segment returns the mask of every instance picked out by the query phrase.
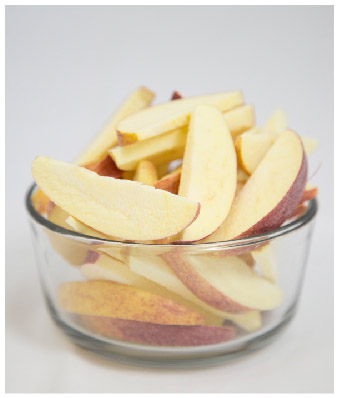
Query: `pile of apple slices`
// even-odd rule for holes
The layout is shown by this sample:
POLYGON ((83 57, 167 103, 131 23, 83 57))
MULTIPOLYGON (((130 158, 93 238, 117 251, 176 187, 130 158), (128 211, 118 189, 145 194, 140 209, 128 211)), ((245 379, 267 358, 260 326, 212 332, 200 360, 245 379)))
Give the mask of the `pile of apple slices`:
POLYGON ((181 244, 190 244, 226 241, 270 231, 304 211, 303 203, 317 195, 317 188, 307 183, 307 154, 317 146, 314 140, 300 137, 288 128, 285 114, 281 111, 275 111, 262 128, 255 126, 253 106, 245 105, 242 94, 236 91, 186 98, 175 92, 170 102, 151 106, 154 94, 146 88, 140 88, 129 96, 100 133, 73 164, 38 156, 32 163, 32 174, 39 188, 31 198, 36 210, 58 225, 86 235, 117 241, 159 244, 159 253, 147 252, 147 248, 97 247, 75 256, 51 235, 52 246, 71 264, 81 265, 81 272, 87 281, 63 283, 58 292, 59 307, 76 317, 81 325, 100 334, 141 343, 164 345, 198 345, 226 341, 235 336, 235 328, 221 325, 227 319, 248 332, 258 329, 261 323, 260 313, 277 307, 282 301, 282 291, 277 285, 277 272, 273 266, 271 245, 262 246, 247 253, 218 253, 189 257, 181 244), (165 249, 170 242, 177 245, 165 249), (252 267, 258 264, 259 272, 252 267))

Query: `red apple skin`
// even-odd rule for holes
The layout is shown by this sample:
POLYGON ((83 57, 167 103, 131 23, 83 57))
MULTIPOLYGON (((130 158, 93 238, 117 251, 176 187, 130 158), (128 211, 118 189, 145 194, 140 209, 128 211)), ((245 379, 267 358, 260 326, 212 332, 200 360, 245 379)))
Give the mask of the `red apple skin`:
POLYGON ((318 193, 318 190, 315 186, 314 188, 306 190, 303 193, 303 195, 301 199, 300 204, 304 203, 303 202, 311 200, 316 197, 318 193))
POLYGON ((161 346, 196 346, 220 343, 228 341, 235 337, 235 328, 228 326, 210 326, 200 325, 196 326, 178 325, 163 325, 145 322, 98 316, 78 315, 76 317, 80 325, 93 332, 107 337, 136 343, 161 346))
POLYGON ((162 257, 175 274, 188 289, 201 300, 216 309, 231 313, 238 313, 250 311, 252 309, 239 304, 227 297, 217 289, 210 284, 194 270, 194 268, 182 257, 180 248, 176 248, 168 252, 158 256, 162 257))
POLYGON ((90 170, 95 172, 99 175, 102 176, 106 176, 115 178, 120 179, 122 176, 123 171, 118 168, 113 160, 110 156, 111 155, 107 155, 105 158, 97 162, 91 163, 82 166, 90 170))
POLYGON ((88 250, 86 254, 86 256, 84 260, 82 265, 87 264, 95 264, 98 259, 99 259, 100 255, 98 252, 92 250, 88 250))

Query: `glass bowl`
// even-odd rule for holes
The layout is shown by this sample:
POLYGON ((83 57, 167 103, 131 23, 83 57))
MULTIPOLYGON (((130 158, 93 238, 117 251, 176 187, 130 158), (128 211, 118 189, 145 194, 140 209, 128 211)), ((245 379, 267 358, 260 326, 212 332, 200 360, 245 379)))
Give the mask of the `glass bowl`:
POLYGON ((281 227, 267 233, 230 241, 200 244, 143 244, 108 240, 75 232, 65 222, 66 213, 57 207, 51 211, 56 213, 48 219, 37 212, 32 205, 31 196, 37 186, 33 185, 27 193, 26 204, 42 289, 50 314, 56 323, 75 344, 120 362, 159 367, 181 367, 204 366, 228 360, 258 349, 268 344, 291 320, 295 314, 304 276, 317 207, 316 199, 307 202, 302 211, 286 222, 281 227))

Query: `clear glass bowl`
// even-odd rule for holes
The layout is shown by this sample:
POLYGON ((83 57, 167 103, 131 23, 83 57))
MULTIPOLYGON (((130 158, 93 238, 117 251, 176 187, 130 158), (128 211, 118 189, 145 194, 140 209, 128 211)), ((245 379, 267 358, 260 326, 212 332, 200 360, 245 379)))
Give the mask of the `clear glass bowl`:
POLYGON ((145 365, 170 367, 203 366, 231 359, 265 346, 288 324, 295 314, 304 276, 317 206, 316 199, 307 203, 303 212, 277 229, 264 234, 236 240, 216 243, 173 245, 145 244, 111 241, 81 234, 67 229, 50 221, 35 211, 30 198, 36 188, 34 184, 27 193, 26 203, 42 288, 50 313, 55 322, 71 339, 75 344, 121 362, 145 365))

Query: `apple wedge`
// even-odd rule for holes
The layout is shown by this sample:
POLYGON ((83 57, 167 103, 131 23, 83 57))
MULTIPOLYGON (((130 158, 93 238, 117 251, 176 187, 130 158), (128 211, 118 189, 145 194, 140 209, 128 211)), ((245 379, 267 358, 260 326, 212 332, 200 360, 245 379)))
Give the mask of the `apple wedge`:
POLYGON ((182 99, 171 101, 144 109, 129 116, 119 122, 117 126, 119 144, 122 146, 131 144, 134 142, 147 139, 187 125, 192 111, 194 110, 196 106, 204 104, 213 105, 221 111, 228 111, 237 107, 243 104, 243 98, 241 92, 235 91, 182 99))
POLYGON ((273 144, 276 138, 276 136, 269 132, 261 132, 255 129, 253 129, 238 136, 235 142, 235 146, 237 154, 238 163, 242 170, 243 170, 249 175, 253 174, 253 173, 269 149, 273 144))
POLYGON ((253 258, 255 262, 258 266, 262 277, 268 280, 273 283, 277 283, 277 269, 278 271, 277 262, 277 258, 272 247, 272 242, 264 245, 256 249, 251 252, 253 258))
POLYGON ((88 169, 97 173, 98 175, 111 177, 116 178, 121 178, 123 171, 117 168, 116 164, 115 163, 112 158, 108 155, 105 155, 107 156, 103 159, 97 162, 87 164, 82 167, 84 167, 88 169))
POLYGON ((254 126, 255 122, 254 111, 253 106, 249 105, 244 105, 225 113, 224 114, 224 118, 226 122, 228 128, 232 136, 236 136, 241 133, 248 130, 254 126))
POLYGON ((154 185, 155 188, 164 190, 170 192, 174 194, 178 194, 178 191, 180 182, 182 166, 179 166, 177 169, 170 173, 165 176, 156 182, 154 185))
POLYGON ((134 181, 138 181, 146 185, 153 186, 158 179, 157 172, 157 170, 153 163, 149 160, 141 160, 138 165, 133 179, 134 181))
POLYGON ((259 311, 251 311, 240 313, 232 313, 218 310, 200 299, 190 291, 176 275, 161 256, 157 255, 148 256, 142 254, 138 251, 136 251, 130 256, 130 260, 128 266, 133 272, 142 276, 148 279, 170 291, 180 296, 195 306, 196 311, 204 310, 204 315, 207 319, 206 312, 227 320, 230 320, 238 326, 247 331, 254 331, 261 327, 261 317, 259 311))
POLYGON ((307 178, 307 159, 303 149, 302 141, 294 131, 286 130, 275 142, 250 178, 235 198, 230 211, 227 217, 219 229, 203 242, 217 242, 263 233, 278 227, 291 215, 302 198, 307 178))
POLYGON ((143 160, 150 160, 156 165, 160 164, 181 158, 184 153, 186 143, 187 131, 187 127, 180 128, 168 133, 146 140, 138 142, 132 145, 124 146, 118 146, 108 151, 109 154, 116 163, 119 168, 123 170, 135 170, 139 162, 143 160))
POLYGON ((131 286, 123 285, 111 281, 93 280, 92 281, 68 282, 61 284, 58 289, 57 296, 58 305, 63 311, 86 315, 105 316, 115 318, 171 325, 200 325, 205 323, 204 318, 199 314, 181 305, 157 295, 142 290, 131 286))
POLYGON ((84 168, 67 163, 43 157, 37 157, 32 163, 32 174, 39 187, 55 203, 75 218, 99 232, 125 240, 152 240, 161 239, 177 234, 195 220, 199 213, 199 204, 188 199, 132 181, 122 180, 100 176, 95 173, 84 168))
POLYGON ((89 251, 83 264, 80 268, 82 275, 89 280, 108 280, 136 287, 138 288, 171 300, 184 306, 190 308, 196 312, 201 314, 206 320, 206 324, 215 326, 222 325, 224 320, 224 316, 216 311, 214 312, 200 306, 169 290, 147 278, 139 274, 132 271, 126 264, 111 257, 110 256, 93 251, 89 251))
POLYGON ((258 276, 254 270, 238 257, 234 256, 226 256, 222 257, 216 256, 184 256, 179 248, 161 255, 172 270, 188 289, 200 299, 216 309, 233 313, 245 312, 251 309, 260 310, 270 310, 275 308, 281 303, 282 297, 282 291, 277 286, 258 276))
POLYGON ((287 125, 287 118, 286 114, 283 110, 279 109, 277 109, 277 110, 273 112, 265 123, 261 130, 264 133, 269 133, 273 134, 277 136, 283 133, 288 128, 287 125))
POLYGON ((142 86, 131 94, 113 115, 100 133, 96 136, 94 140, 84 152, 80 155, 76 161, 76 164, 81 165, 97 162, 103 158, 106 154, 107 150, 117 145, 117 138, 116 127, 119 121, 132 114, 150 105, 154 97, 154 93, 142 86))
POLYGON ((309 137, 302 137, 302 139, 305 151, 308 156, 311 153, 317 148, 318 144, 317 140, 314 139, 309 137))
POLYGON ((181 241, 189 242, 198 241, 211 234, 221 225, 230 210, 235 194, 237 179, 237 166, 236 155, 231 135, 221 112, 212 106, 206 105, 200 105, 193 111, 190 122, 189 127, 185 152, 183 160, 181 176, 178 195, 199 202, 201 206, 199 217, 182 232, 181 241))
POLYGON ((166 325, 130 320, 126 320, 95 316, 81 315, 75 318, 75 321, 85 328, 90 330, 94 333, 107 337, 142 344, 173 347, 183 347, 196 346, 221 343, 228 341, 234 338, 236 333, 234 327, 226 326, 221 327, 216 326, 196 325, 191 326, 183 325, 166 325))

